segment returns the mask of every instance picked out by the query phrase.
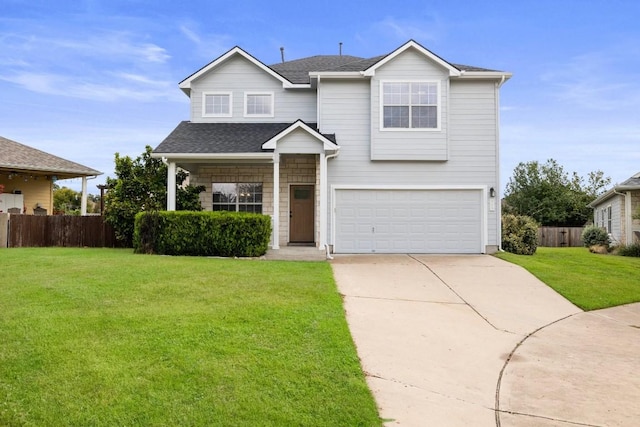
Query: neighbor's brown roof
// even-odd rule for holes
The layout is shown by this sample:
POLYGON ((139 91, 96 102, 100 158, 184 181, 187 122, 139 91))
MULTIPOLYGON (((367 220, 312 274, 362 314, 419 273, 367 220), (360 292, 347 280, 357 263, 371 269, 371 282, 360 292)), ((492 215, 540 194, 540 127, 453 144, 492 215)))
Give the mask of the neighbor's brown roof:
POLYGON ((56 174, 67 178, 85 176, 101 175, 103 173, 93 169, 28 146, 0 136, 0 169, 11 171, 29 171, 56 174))

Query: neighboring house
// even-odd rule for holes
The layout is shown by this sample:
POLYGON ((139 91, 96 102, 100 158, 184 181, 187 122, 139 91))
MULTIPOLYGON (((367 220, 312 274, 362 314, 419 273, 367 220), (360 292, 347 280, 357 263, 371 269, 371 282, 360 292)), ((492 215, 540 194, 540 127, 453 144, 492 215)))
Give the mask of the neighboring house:
POLYGON ((618 184, 589 204, 589 207, 594 208, 594 224, 607 230, 611 237, 614 244, 622 244, 626 245, 638 242, 640 242, 640 220, 632 218, 636 214, 640 208, 640 174, 639 172, 622 183, 618 184))
POLYGON ((83 181, 82 215, 86 213, 86 177, 101 175, 101 172, 79 164, 27 146, 6 138, 0 137, 0 182, 4 187, 3 192, 0 196, 0 212, 16 212, 30 214, 53 214, 53 184, 57 180, 82 177, 83 181))
POLYGON ((207 187, 201 198, 204 209, 258 212, 272 216, 273 227, 272 246, 304 244, 331 249, 337 253, 491 253, 500 246, 499 165, 499 88, 512 74, 447 62, 412 40, 388 54, 372 58, 325 54, 267 66, 237 46, 182 81, 179 86, 190 98, 190 121, 182 122, 154 151, 152 156, 164 158, 168 163, 168 210, 175 210, 175 171, 177 167, 190 171, 191 184, 207 187))

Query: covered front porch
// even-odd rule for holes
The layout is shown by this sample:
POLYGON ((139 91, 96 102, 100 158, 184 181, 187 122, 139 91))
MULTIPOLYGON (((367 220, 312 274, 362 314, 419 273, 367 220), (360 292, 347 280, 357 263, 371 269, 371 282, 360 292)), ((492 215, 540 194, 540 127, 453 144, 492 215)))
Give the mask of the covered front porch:
POLYGON ((154 156, 165 158, 168 165, 168 187, 167 210, 176 209, 175 174, 178 167, 189 171, 189 184, 205 186, 205 190, 199 197, 204 210, 220 210, 261 213, 271 216, 273 232, 270 247, 276 251, 282 246, 311 246, 324 251, 327 243, 327 208, 328 204, 327 171, 327 160, 337 155, 339 147, 334 142, 299 120, 261 143, 259 152, 227 153, 164 153, 154 152, 154 156))

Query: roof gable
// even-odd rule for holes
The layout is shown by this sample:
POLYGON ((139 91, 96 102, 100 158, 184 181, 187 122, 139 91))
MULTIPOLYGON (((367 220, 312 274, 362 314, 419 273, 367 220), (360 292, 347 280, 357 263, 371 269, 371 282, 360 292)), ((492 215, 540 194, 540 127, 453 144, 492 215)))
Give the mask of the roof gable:
POLYGON ((433 53, 413 40, 410 40, 389 54, 383 57, 363 71, 363 75, 367 76, 371 76, 375 75, 376 70, 392 60, 409 49, 414 49, 429 59, 447 70, 448 70, 450 76, 461 76, 461 70, 433 53))
POLYGON ((301 129, 303 130, 323 144, 323 150, 336 150, 340 147, 334 142, 314 128, 311 127, 301 120, 297 120, 297 121, 271 138, 262 145, 262 149, 269 150, 275 150, 278 142, 280 140, 296 130, 301 129))
POLYGON ((239 55, 255 65, 269 75, 282 82, 283 87, 287 88, 296 87, 297 85, 293 83, 286 78, 269 67, 239 47, 236 46, 202 68, 179 83, 179 87, 188 95, 190 94, 191 86, 193 81, 212 71, 217 67, 236 55, 239 55))

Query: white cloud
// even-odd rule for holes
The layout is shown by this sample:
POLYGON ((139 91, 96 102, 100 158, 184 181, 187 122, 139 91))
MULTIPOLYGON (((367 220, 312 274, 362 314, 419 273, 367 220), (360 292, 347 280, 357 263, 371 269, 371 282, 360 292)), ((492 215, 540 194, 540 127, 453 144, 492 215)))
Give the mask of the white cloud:
POLYGON ((444 26, 437 16, 430 16, 424 20, 414 20, 400 19, 393 17, 387 17, 374 25, 381 32, 392 36, 396 39, 402 41, 413 39, 419 42, 436 41, 440 39, 444 30, 444 26))
POLYGON ((629 69, 626 65, 633 53, 628 51, 621 53, 616 49, 584 53, 570 58, 564 63, 554 64, 553 68, 543 73, 540 77, 542 81, 553 89, 552 94, 558 101, 580 108, 591 110, 609 111, 625 109, 634 106, 636 110, 640 107, 640 73, 634 69, 629 69))
POLYGON ((226 34, 208 33, 201 31, 198 24, 192 21, 185 21, 178 27, 180 31, 192 44, 192 50, 195 51, 198 56, 209 61, 213 60, 232 47, 231 43, 232 37, 226 34))

